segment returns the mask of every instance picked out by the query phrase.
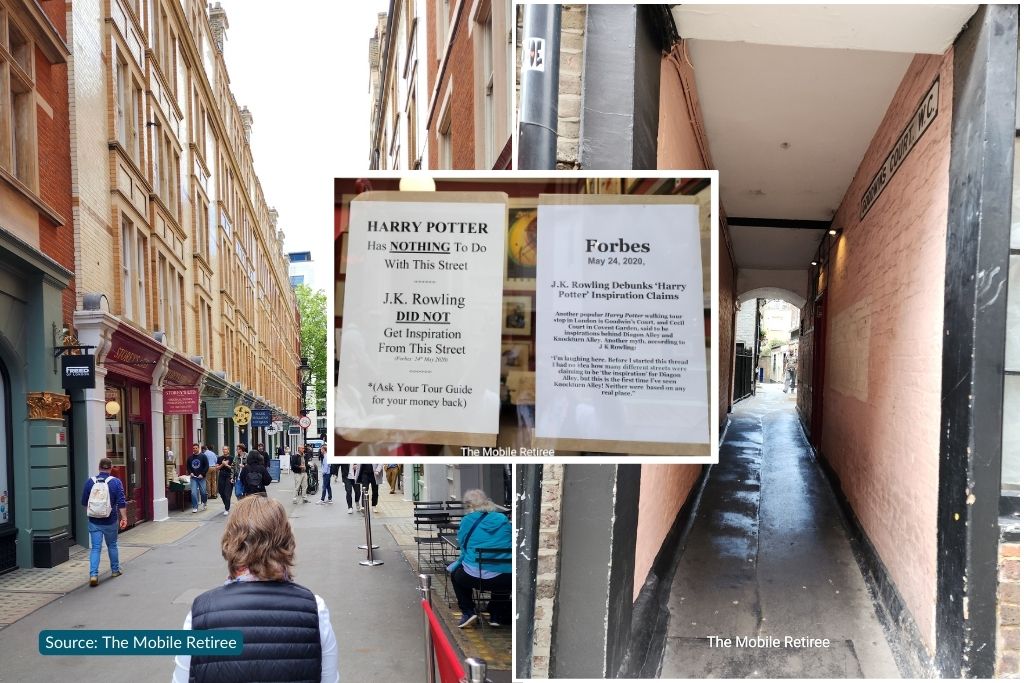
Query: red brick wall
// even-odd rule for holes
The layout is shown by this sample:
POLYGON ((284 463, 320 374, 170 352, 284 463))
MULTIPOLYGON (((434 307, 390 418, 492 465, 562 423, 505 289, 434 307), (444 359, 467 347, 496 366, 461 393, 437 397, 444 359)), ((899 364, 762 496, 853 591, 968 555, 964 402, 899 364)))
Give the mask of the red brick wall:
POLYGON ((1000 678, 1019 678, 1020 640, 1020 624, 1019 620, 1020 598, 1020 544, 1004 542, 999 545, 999 574, 997 624, 996 675, 1000 678))
POLYGON ((833 220, 844 231, 832 251, 829 276, 822 454, 837 474, 846 497, 909 609, 928 648, 934 653, 937 558, 937 511, 944 294, 952 100, 952 48, 944 55, 915 56, 883 119, 833 220), (937 75, 940 79, 938 114, 862 221, 860 217, 860 198, 937 75))
MULTIPOLYGON (((445 94, 451 82, 452 160, 452 169, 475 169, 475 159, 473 51, 473 41, 469 33, 469 2, 452 0, 449 6, 460 8, 458 24, 449 47, 447 61, 441 55, 441 64, 445 69, 427 125, 428 145, 432 168, 437 168, 437 135, 445 94)), ((436 2, 428 3, 427 19, 428 23, 428 83, 432 85, 436 78, 437 63, 433 37, 435 33, 434 12, 430 6, 436 2)))
MULTIPOLYGON (((52 110, 52 115, 41 106, 36 109, 39 164, 39 196, 63 219, 64 225, 55 227, 47 218, 40 217, 39 224, 41 251, 70 271, 74 271, 74 233, 72 224, 70 131, 67 64, 61 63, 51 65, 41 50, 37 47, 35 56, 37 92, 52 110)), ((48 0, 42 3, 45 12, 62 37, 66 35, 65 6, 63 2, 48 0)), ((62 295, 63 321, 70 325, 76 305, 75 283, 73 279, 62 295)))

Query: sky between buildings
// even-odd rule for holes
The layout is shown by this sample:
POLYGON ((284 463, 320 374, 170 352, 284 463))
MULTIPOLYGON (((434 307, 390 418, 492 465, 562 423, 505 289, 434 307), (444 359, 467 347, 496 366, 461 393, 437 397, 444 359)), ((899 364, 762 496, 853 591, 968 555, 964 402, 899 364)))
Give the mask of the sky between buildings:
POLYGON ((388 10, 388 0, 345 2, 338 0, 306 0, 301 3, 281 3, 270 0, 221 0, 229 21, 224 50, 233 92, 239 105, 250 107, 254 120, 251 144, 255 167, 268 203, 280 212, 279 226, 285 233, 287 251, 312 251, 314 260, 314 287, 333 293, 333 177, 357 174, 368 167, 369 134, 368 45, 376 25, 376 13, 388 10))

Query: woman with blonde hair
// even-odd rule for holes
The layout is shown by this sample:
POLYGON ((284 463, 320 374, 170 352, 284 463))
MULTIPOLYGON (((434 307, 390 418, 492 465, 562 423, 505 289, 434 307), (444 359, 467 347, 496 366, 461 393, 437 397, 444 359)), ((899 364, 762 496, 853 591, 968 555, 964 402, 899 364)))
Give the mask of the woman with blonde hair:
POLYGON ((473 599, 473 588, 491 591, 491 600, 487 610, 489 614, 488 623, 494 627, 512 624, 511 598, 512 582, 512 535, 511 522, 481 489, 469 489, 463 495, 463 504, 467 512, 462 519, 457 534, 460 550, 460 557, 448 567, 456 597, 462 614, 458 627, 465 628, 475 623, 479 617, 473 599), (485 551, 485 557, 481 558, 480 550, 485 551))
POLYGON ((197 597, 184 623, 185 630, 229 629, 242 631, 244 642, 242 653, 237 656, 177 656, 172 683, 215 681, 219 683, 247 683, 253 681, 336 683, 340 680, 338 672, 338 649, 328 610, 322 598, 293 581, 295 539, 284 507, 274 499, 258 496, 247 496, 235 505, 227 521, 221 543, 222 554, 227 562, 228 576, 224 584, 197 597))

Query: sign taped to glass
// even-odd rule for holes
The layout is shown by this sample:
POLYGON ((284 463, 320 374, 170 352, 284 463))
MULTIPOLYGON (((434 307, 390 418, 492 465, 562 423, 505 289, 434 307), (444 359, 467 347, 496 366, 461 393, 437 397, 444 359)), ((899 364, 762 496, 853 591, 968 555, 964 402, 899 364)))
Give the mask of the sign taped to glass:
POLYGON ((365 192, 352 202, 341 351, 336 422, 342 435, 349 440, 494 446, 498 429, 502 284, 508 196, 494 192, 365 192))

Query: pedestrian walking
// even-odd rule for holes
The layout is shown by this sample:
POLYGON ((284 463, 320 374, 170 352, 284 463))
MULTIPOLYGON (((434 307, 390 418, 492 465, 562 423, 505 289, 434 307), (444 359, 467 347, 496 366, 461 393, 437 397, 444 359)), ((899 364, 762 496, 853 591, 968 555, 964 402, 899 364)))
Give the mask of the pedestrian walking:
POLYGON ((294 582, 294 558, 296 542, 284 507, 275 500, 253 496, 241 500, 227 522, 221 544, 222 555, 227 562, 228 576, 224 584, 196 597, 182 629, 210 631, 241 630, 243 637, 242 653, 234 657, 176 655, 172 683, 188 683, 192 681, 215 681, 219 683, 244 683, 262 681, 339 683, 338 646, 326 604, 320 596, 294 582))
POLYGON ((235 481, 233 469, 233 457, 230 455, 228 447, 224 447, 221 456, 218 457, 216 464, 218 490, 224 506, 223 515, 228 515, 231 507, 231 497, 233 486, 235 481))
POLYGON ((208 498, 218 498, 218 471, 216 467, 217 460, 217 456, 212 447, 208 444, 203 444, 203 455, 207 458, 209 465, 209 469, 206 477, 208 490, 208 498))
POLYGON ((190 482, 192 513, 198 513, 200 501, 202 503, 202 510, 206 511, 208 497, 206 476, 209 470, 210 464, 208 459, 201 451, 199 443, 195 443, 192 447, 192 454, 189 459, 187 467, 190 477, 190 482))
POLYGON ((244 443, 236 445, 234 457, 232 463, 232 469, 234 474, 235 486, 235 492, 236 498, 240 500, 245 495, 244 490, 244 486, 240 475, 247 459, 246 449, 244 443))
POLYGON ((293 475, 293 482, 294 494, 292 502, 296 505, 301 497, 302 503, 307 503, 306 493, 307 481, 305 472, 306 470, 305 458, 302 451, 303 447, 299 446, 290 459, 290 464, 293 475))
POLYGON ((387 464, 385 467, 386 478, 390 489, 389 494, 396 494, 396 489, 400 476, 400 470, 401 466, 398 464, 387 464))
POLYGON ((272 480, 268 469, 263 463, 260 455, 255 451, 250 451, 246 457, 246 464, 240 472, 239 476, 243 484, 243 497, 254 495, 266 497, 266 486, 270 484, 272 480))
POLYGON ((365 484, 370 488, 370 502, 364 499, 361 511, 365 510, 367 503, 371 503, 375 513, 377 512, 379 485, 383 475, 383 465, 377 465, 361 464, 358 471, 357 484, 361 487, 365 484))
POLYGON ((99 461, 99 471, 97 475, 88 479, 84 486, 81 500, 81 504, 86 508, 90 541, 89 578, 90 587, 97 586, 102 542, 106 541, 111 570, 111 577, 115 578, 123 575, 119 564, 118 543, 118 531, 127 528, 126 501, 123 485, 118 478, 111 475, 112 460, 104 458, 99 461))
POLYGON ((511 595, 512 585, 512 530, 510 521, 487 496, 481 489, 469 489, 463 495, 464 508, 469 512, 462 518, 457 534, 460 550, 460 557, 448 567, 453 587, 462 615, 458 628, 464 628, 471 625, 479 618, 473 598, 473 588, 490 591, 491 599, 487 607, 490 625, 496 627, 512 623, 511 595), (503 553, 483 565, 479 563, 478 549, 507 551, 507 559, 503 553))
POLYGON ((350 464, 344 472, 344 481, 346 494, 347 514, 353 514, 353 496, 357 507, 360 501, 360 490, 356 482, 360 466, 357 464, 350 464))
POLYGON ((331 479, 333 466, 325 465, 324 461, 326 457, 327 446, 323 445, 320 450, 320 468, 322 475, 322 490, 320 498, 320 504, 324 504, 326 496, 326 504, 333 504, 333 492, 331 486, 331 479))

